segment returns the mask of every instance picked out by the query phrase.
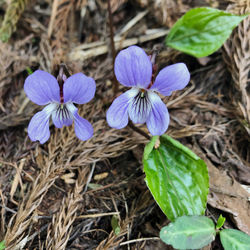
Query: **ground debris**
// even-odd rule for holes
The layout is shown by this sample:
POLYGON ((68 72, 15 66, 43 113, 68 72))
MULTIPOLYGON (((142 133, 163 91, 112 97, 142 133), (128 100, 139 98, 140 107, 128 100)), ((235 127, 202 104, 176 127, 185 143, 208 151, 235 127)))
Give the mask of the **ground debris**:
MULTIPOLYGON (((173 249, 159 241, 159 230, 169 222, 153 199, 145 183, 141 160, 146 139, 128 127, 118 130, 110 128, 106 121, 106 111, 112 100, 112 63, 107 15, 107 5, 105 1, 94 0, 58 1, 36 1, 27 1, 18 14, 18 23, 11 28, 12 35, 7 43, 0 42, 0 241, 5 240, 7 249, 23 248, 28 249, 173 249), (79 113, 93 124, 95 135, 90 141, 82 142, 76 139, 73 126, 60 129, 51 126, 51 139, 44 145, 31 142, 26 134, 29 120, 40 109, 28 100, 23 90, 24 81, 29 73, 39 68, 54 74, 57 64, 62 62, 66 64, 70 73, 82 72, 96 79, 97 89, 96 98, 79 109, 79 113), (116 222, 116 228, 112 224, 112 217, 116 222)), ((143 47, 147 52, 151 52, 155 46, 161 47, 157 60, 160 69, 171 63, 185 62, 191 72, 191 81, 183 91, 179 91, 164 99, 170 112, 171 122, 167 134, 177 139, 195 151, 208 164, 210 175, 210 191, 208 204, 219 214, 226 213, 231 221, 228 226, 250 233, 249 215, 249 194, 246 190, 250 183, 249 168, 250 155, 249 140, 249 129, 246 122, 249 118, 247 83, 250 77, 246 73, 245 63, 249 58, 248 34, 249 23, 245 20, 226 43, 223 49, 203 60, 199 60, 170 48, 164 48, 163 44, 166 34, 177 19, 190 8, 207 5, 237 12, 245 10, 246 1, 230 1, 142 0, 132 1, 120 0, 111 2, 114 24, 115 42, 117 50, 133 44, 143 47)), ((0 13, 6 13, 7 5, 0 2, 0 13)), ((117 96, 126 89, 120 85, 117 96)), ((5 22, 0 16, 0 26, 5 22)), ((145 126, 139 125, 141 129, 147 131, 145 126)), ((206 249, 214 249, 212 244, 206 249)))

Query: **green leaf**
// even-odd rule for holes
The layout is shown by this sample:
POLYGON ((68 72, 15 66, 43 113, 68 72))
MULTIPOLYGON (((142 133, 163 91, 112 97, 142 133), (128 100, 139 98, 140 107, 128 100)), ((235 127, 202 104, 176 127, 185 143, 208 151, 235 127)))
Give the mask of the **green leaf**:
POLYGON ((3 240, 1 243, 0 241, 0 250, 4 250, 5 248, 5 244, 3 240))
POLYGON ((196 57, 204 57, 209 55, 219 49, 230 35, 232 31, 247 15, 238 16, 233 14, 216 9, 205 7, 200 8, 194 8, 189 11, 179 19, 171 29, 166 39, 166 45, 196 57))
POLYGON ((220 238, 223 246, 225 250, 249 250, 250 248, 250 236, 238 230, 232 229, 225 229, 221 231, 220 232, 220 238))
POLYGON ((205 211, 208 191, 209 183, 208 171, 206 165, 203 160, 202 160, 189 149, 177 141, 168 136, 164 135, 160 137, 160 146, 157 148, 152 148, 149 154, 144 154, 143 160, 144 170, 146 176, 145 181, 154 198, 162 210, 170 220, 174 220, 177 217, 185 215, 203 215, 205 211))
POLYGON ((223 226, 226 219, 226 218, 221 215, 220 215, 217 221, 216 228, 217 229, 219 229, 223 226))
POLYGON ((119 235, 120 231, 119 219, 117 215, 114 215, 111 220, 111 225, 113 230, 116 235, 119 235))
POLYGON ((171 223, 167 226, 162 228, 160 234, 160 238, 167 244, 171 245, 177 249, 198 249, 203 247, 207 245, 215 239, 216 232, 213 221, 207 217, 203 216, 183 216, 178 218, 177 218, 175 222, 171 223))
POLYGON ((29 75, 31 75, 33 72, 30 67, 26 67, 26 70, 29 75))
POLYGON ((157 140, 158 140, 159 136, 153 136, 151 140, 146 146, 144 150, 144 157, 146 160, 153 149, 157 140))

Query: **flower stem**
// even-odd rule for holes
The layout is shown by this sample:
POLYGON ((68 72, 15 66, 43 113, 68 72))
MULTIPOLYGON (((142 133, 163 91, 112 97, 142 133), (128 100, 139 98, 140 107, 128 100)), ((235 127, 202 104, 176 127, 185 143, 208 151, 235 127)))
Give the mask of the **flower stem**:
POLYGON ((146 138, 146 139, 151 140, 151 136, 150 136, 145 132, 139 128, 134 125, 131 121, 129 121, 128 126, 136 132, 140 134, 146 138))
POLYGON ((113 66, 113 76, 114 74, 113 81, 114 85, 113 86, 113 90, 115 96, 118 91, 118 83, 115 77, 114 72, 114 66, 116 54, 116 51, 114 41, 113 23, 113 18, 111 8, 110 0, 108 0, 108 8, 109 22, 110 34, 111 48, 112 52, 113 66))

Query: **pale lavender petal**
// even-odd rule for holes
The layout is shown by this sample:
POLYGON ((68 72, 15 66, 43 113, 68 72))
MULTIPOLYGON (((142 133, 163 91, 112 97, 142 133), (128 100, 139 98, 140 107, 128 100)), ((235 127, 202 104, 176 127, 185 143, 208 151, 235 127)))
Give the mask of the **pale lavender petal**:
POLYGON ((121 95, 115 99, 109 108, 106 115, 106 118, 109 125, 111 127, 118 129, 124 128, 128 123, 128 109, 130 101, 132 101, 135 96, 139 93, 139 90, 136 88, 132 88, 121 95))
POLYGON ((56 109, 55 109, 52 114, 52 118, 54 125, 58 128, 62 128, 65 124, 65 126, 69 126, 72 124, 74 115, 77 111, 77 109, 72 103, 68 103, 66 104, 58 104, 56 109))
POLYGON ((27 77, 24 84, 24 90, 29 99, 35 103, 39 105, 45 105, 49 103, 50 102, 60 102, 60 89, 57 81, 56 78, 47 72, 40 70, 36 70, 35 72, 27 77))
POLYGON ((160 93, 165 96, 167 96, 171 95, 171 92, 176 90, 180 90, 184 88, 189 83, 190 79, 190 74, 185 64, 183 63, 177 63, 172 65, 171 65, 164 68, 160 71, 156 78, 154 83, 150 89, 150 90, 154 90, 159 92, 160 93))
POLYGON ((134 122, 132 123, 141 123, 141 124, 145 123, 151 110, 151 102, 149 98, 148 91, 143 92, 139 91, 138 93, 133 99, 130 103, 129 106, 128 111, 130 119, 134 122))
POLYGON ((152 108, 150 113, 146 122, 148 129, 153 136, 157 135, 161 135, 165 133, 168 127, 169 123, 169 114, 165 104, 164 104, 159 96, 155 93, 152 92, 148 94, 152 105, 152 108))
POLYGON ((125 86, 132 87, 138 87, 146 89, 149 85, 151 81, 152 73, 152 64, 149 58, 142 48, 136 46, 131 46, 119 52, 115 60, 114 70, 116 77, 119 82, 125 86))
POLYGON ((85 141, 89 139, 93 136, 93 128, 91 124, 85 119, 81 117, 76 113, 74 117, 75 131, 76 136, 80 139, 80 140, 85 141))
POLYGON ((41 144, 45 143, 49 138, 50 137, 49 124, 49 120, 50 116, 53 111, 55 107, 55 104, 49 104, 41 111, 35 114, 32 118, 29 124, 28 129, 28 134, 31 140, 34 141, 40 141, 41 144))
POLYGON ((63 89, 64 103, 71 102, 73 102, 79 104, 83 104, 89 102, 94 96, 96 88, 96 85, 94 79, 90 77, 85 76, 83 73, 78 73, 69 77, 65 82, 63 86, 63 89))

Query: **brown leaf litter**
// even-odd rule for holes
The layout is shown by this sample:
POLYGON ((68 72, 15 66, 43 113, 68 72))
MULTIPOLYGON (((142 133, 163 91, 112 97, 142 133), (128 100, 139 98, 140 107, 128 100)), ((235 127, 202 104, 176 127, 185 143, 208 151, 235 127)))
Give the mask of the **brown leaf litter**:
MULTIPOLYGON (((121 130, 112 129, 107 124, 105 118, 106 111, 113 98, 112 89, 112 63, 107 21, 107 4, 102 1, 46 1, 34 0, 27 5, 22 15, 18 13, 19 21, 10 30, 15 31, 8 43, 0 43, 0 200, 0 241, 5 240, 7 249, 173 249, 159 241, 159 230, 169 222, 154 201, 146 186, 141 164, 142 150, 147 140, 128 127, 121 130), (82 142, 77 139, 72 126, 57 129, 51 126, 51 137, 45 145, 31 142, 27 136, 27 125, 33 114, 39 110, 38 106, 31 103, 25 95, 23 85, 28 69, 35 70, 39 68, 53 73, 57 63, 65 62, 72 74, 80 71, 96 79, 97 91, 95 99, 89 103, 78 107, 81 115, 92 123, 95 131, 94 136, 90 141, 82 142), (115 215, 118 225, 119 233, 115 234, 110 222, 115 215)), ((167 134, 179 140, 197 153, 208 165, 210 176, 210 191, 208 202, 207 214, 215 220, 219 213, 227 215, 228 223, 224 227, 233 227, 249 233, 249 194, 244 187, 249 186, 249 108, 248 77, 249 53, 249 22, 246 18, 235 31, 222 50, 201 61, 169 48, 162 48, 157 59, 160 68, 172 63, 183 61, 188 65, 192 75, 190 84, 184 90, 164 99, 170 112, 171 122, 167 134)), ((162 46, 169 27, 189 8, 208 5, 238 13, 243 13, 249 8, 248 1, 240 0, 231 5, 233 1, 213 1, 199 0, 195 1, 149 0, 125 1, 110 1, 113 15, 116 46, 117 50, 136 43, 150 53, 155 45, 162 46)), ((0 4, 0 11, 6 13, 7 5, 0 4)), ((119 85, 119 94, 127 89, 119 85)), ((139 127, 147 133, 147 128, 143 125, 139 127)), ((213 249, 213 244, 206 248, 213 249)))

